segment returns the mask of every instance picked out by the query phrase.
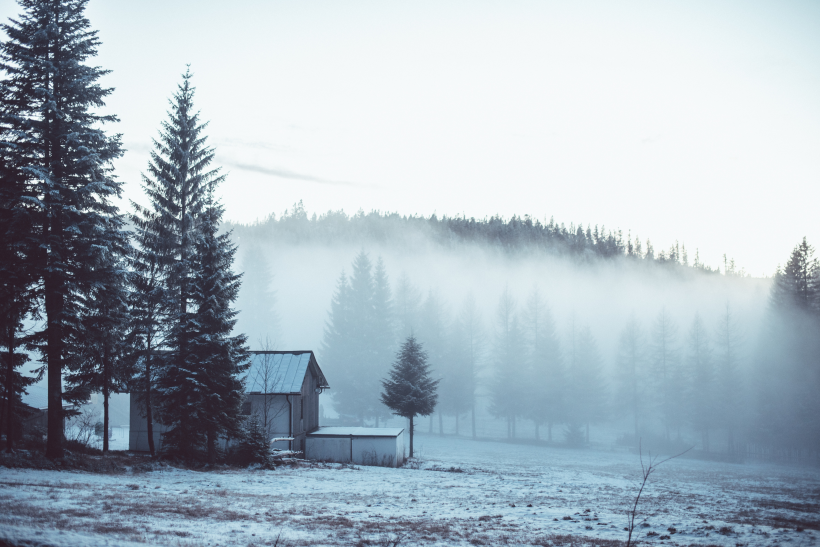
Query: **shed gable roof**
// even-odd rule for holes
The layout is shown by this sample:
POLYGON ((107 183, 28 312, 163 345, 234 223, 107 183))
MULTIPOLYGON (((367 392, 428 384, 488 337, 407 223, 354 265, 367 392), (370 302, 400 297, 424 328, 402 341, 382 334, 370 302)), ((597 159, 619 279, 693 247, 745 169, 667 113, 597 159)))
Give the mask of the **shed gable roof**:
POLYGON ((324 388, 329 387, 312 351, 251 351, 251 364, 245 377, 245 393, 283 394, 296 394, 300 393, 305 376, 309 370, 317 379, 319 387, 324 388))

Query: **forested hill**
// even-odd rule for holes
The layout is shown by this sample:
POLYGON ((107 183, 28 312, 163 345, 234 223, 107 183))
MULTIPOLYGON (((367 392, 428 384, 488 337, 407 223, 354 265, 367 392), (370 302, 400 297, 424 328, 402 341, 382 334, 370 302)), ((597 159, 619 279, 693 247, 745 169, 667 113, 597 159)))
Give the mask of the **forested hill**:
MULTIPOLYGON (((406 248, 411 248, 422 243, 434 242, 445 248, 470 243, 510 252, 542 253, 568 257, 581 262, 599 259, 615 259, 624 257, 651 262, 695 268, 716 273, 720 268, 713 269, 700 262, 697 251, 691 262, 686 247, 677 243, 669 249, 656 252, 648 238, 643 244, 637 236, 633 241, 630 233, 625 237, 622 230, 607 230, 604 226, 556 223, 552 217, 547 224, 528 216, 514 216, 507 220, 499 216, 482 219, 441 216, 403 216, 396 213, 362 212, 350 216, 341 210, 308 217, 301 201, 278 217, 272 214, 267 219, 250 224, 226 223, 226 228, 234 230, 234 236, 246 240, 276 240, 289 243, 322 243, 329 244, 373 242, 406 248)), ((728 273, 737 273, 733 261, 726 264, 728 273)))

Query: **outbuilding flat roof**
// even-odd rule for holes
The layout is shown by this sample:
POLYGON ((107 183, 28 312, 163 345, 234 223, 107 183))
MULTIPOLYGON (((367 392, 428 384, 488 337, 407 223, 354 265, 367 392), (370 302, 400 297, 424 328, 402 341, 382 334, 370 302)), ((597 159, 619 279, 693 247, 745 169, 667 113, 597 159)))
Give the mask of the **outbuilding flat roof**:
POLYGON ((321 427, 316 430, 308 434, 308 436, 345 436, 368 437, 397 437, 405 430, 402 428, 378 428, 356 427, 321 427))

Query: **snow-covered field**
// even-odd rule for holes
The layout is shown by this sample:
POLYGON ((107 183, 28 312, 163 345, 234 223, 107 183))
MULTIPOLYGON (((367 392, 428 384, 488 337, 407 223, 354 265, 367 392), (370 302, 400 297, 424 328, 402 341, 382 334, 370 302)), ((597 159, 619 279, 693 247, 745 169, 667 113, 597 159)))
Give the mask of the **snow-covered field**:
MULTIPOLYGON (((617 545, 626 540, 626 512, 636 493, 640 469, 637 454, 609 452, 419 436, 416 444, 422 463, 419 468, 389 469, 320 464, 265 470, 186 471, 173 468, 113 475, 0 468, 0 543, 35 545, 126 545, 130 542, 183 546, 228 545, 617 545)), ((642 543, 674 545, 812 545, 820 542, 820 469, 765 465, 741 465, 677 459, 661 465, 644 494, 638 538, 642 543)))

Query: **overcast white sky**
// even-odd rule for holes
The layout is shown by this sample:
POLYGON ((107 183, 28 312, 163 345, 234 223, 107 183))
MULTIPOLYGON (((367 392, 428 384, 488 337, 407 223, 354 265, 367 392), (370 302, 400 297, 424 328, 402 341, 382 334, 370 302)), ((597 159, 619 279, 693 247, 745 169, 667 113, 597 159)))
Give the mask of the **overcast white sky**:
MULTIPOLYGON (((119 114, 127 153, 117 166, 129 198, 141 201, 140 174, 147 164, 149 147, 187 62, 195 74, 196 104, 210 124, 207 134, 229 176, 222 190, 229 219, 246 222, 280 212, 302 198, 308 211, 375 209, 411 214, 523 215, 624 229, 665 249, 677 239, 710 264, 718 266, 725 251, 754 275, 771 274, 804 235, 820 247, 820 2, 812 1, 492 1, 430 1, 92 0, 87 13, 103 42, 97 64, 114 71, 104 83, 117 88, 107 110, 119 114)), ((19 11, 14 2, 0 3, 3 20, 19 11)))

